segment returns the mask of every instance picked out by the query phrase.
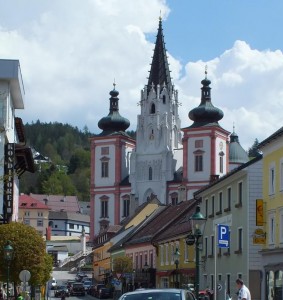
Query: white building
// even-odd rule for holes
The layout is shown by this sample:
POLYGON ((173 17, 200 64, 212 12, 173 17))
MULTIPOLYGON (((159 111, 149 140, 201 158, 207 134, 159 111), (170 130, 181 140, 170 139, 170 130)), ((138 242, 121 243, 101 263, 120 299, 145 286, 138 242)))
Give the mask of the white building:
POLYGON ((7 223, 11 221, 18 221, 19 183, 19 177, 26 171, 34 172, 34 167, 31 149, 25 146, 25 137, 23 124, 21 119, 16 116, 16 109, 24 109, 24 89, 19 60, 8 60, 0 59, 0 157, 1 161, 0 166, 0 176, 1 180, 0 195, 0 207, 1 223, 7 223))

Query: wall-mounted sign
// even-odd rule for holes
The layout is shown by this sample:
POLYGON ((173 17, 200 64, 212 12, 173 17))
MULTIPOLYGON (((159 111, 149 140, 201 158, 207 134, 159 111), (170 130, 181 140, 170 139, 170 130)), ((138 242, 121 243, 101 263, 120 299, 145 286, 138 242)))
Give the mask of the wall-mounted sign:
POLYGON ((257 199, 256 202, 256 226, 262 226, 264 225, 264 221, 263 204, 263 199, 257 199))
POLYGON ((4 201, 3 205, 4 211, 4 223, 8 223, 13 213, 13 196, 14 174, 14 170, 15 148, 15 144, 13 143, 9 143, 5 145, 5 155, 4 176, 4 201))
POLYGON ((256 244, 265 244, 266 240, 266 234, 261 228, 257 228, 259 229, 256 229, 253 235, 253 243, 256 244))

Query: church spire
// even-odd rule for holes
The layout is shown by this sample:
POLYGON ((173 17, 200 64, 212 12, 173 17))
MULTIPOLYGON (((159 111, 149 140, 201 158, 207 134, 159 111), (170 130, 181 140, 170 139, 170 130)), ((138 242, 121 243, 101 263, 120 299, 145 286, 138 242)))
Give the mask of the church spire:
POLYGON ((118 97, 119 93, 115 88, 116 84, 114 79, 113 87, 114 86, 113 90, 109 93, 111 97, 109 98, 110 102, 110 105, 109 112, 108 116, 102 118, 98 123, 98 127, 104 131, 99 135, 105 135, 122 134, 126 134, 125 131, 130 125, 130 124, 129 120, 123 117, 119 114, 119 99, 118 97))
POLYGON ((153 57, 151 65, 151 68, 148 80, 148 93, 152 87, 156 87, 159 83, 160 86, 166 85, 168 90, 171 90, 172 85, 167 57, 166 52, 164 39, 162 25, 162 19, 160 16, 159 21, 159 26, 155 45, 153 57))

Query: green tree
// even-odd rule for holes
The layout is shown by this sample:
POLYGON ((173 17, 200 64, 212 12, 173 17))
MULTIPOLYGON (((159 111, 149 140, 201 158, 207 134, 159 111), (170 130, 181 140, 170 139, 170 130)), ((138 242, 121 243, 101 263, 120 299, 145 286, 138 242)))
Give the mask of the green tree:
POLYGON ((46 253, 46 246, 42 236, 32 227, 21 223, 14 222, 7 224, 0 225, 0 276, 1 280, 5 282, 6 278, 7 263, 4 259, 3 250, 8 240, 13 248, 13 257, 10 266, 10 281, 16 285, 20 283, 19 274, 22 270, 28 270, 31 274, 30 285, 44 285, 50 278, 52 271, 52 257, 46 253))
POLYGON ((55 195, 75 195, 77 192, 75 187, 72 182, 71 178, 69 176, 58 171, 54 171, 45 181, 42 182, 42 193, 46 194, 55 195))
POLYGON ((116 274, 118 273, 122 274, 127 273, 129 273, 133 271, 133 263, 131 258, 127 256, 120 256, 122 257, 118 257, 113 260, 113 266, 114 264, 113 270, 116 274))
POLYGON ((257 138, 256 138, 252 146, 249 148, 248 152, 248 156, 252 158, 255 157, 259 157, 257 156, 261 155, 259 150, 258 147, 259 143, 257 138))

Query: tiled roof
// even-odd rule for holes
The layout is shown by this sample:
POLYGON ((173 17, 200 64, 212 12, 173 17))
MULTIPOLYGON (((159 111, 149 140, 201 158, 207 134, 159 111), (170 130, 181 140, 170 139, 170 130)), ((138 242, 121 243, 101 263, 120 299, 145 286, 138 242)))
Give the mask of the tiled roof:
POLYGON ((30 196, 23 194, 19 196, 19 208, 22 209, 43 209, 47 210, 49 209, 47 205, 46 205, 34 198, 30 196))
POLYGON ((53 195, 36 194, 31 193, 30 196, 40 201, 48 206, 50 210, 55 211, 64 211, 71 212, 75 213, 80 212, 80 207, 78 199, 76 196, 53 195))
POLYGON ((90 216, 84 214, 68 212, 64 211, 49 211, 49 219, 54 220, 54 219, 59 220, 73 220, 77 221, 86 222, 86 223, 90 222, 90 216))
POLYGON ((195 201, 185 201, 176 205, 172 205, 168 206, 157 215, 149 222, 146 222, 145 225, 140 228, 125 244, 133 244, 147 242, 151 241, 156 235, 158 235, 166 229, 168 225, 174 223, 176 219, 183 215, 186 215, 189 210, 195 207, 195 201))

